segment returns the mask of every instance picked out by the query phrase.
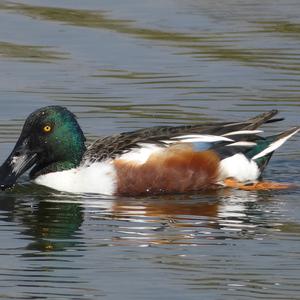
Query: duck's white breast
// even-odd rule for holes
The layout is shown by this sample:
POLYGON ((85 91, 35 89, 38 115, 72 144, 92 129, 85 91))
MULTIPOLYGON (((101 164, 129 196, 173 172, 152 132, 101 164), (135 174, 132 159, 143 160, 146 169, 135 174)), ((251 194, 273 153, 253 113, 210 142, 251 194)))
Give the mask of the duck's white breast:
POLYGON ((113 195, 116 190, 117 186, 117 177, 116 172, 112 163, 110 162, 97 162, 90 165, 82 166, 72 169, 59 172, 54 172, 42 175, 37 177, 34 182, 41 185, 47 186, 56 190, 74 193, 97 193, 109 195, 113 195))

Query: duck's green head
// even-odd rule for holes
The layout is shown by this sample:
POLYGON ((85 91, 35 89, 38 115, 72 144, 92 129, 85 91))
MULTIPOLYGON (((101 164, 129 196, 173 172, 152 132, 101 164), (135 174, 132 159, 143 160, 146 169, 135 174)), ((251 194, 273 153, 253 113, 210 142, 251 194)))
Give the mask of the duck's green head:
POLYGON ((0 168, 0 188, 5 189, 14 185, 18 177, 27 170, 34 166, 30 173, 30 177, 35 177, 41 174, 49 172, 66 170, 78 166, 85 150, 85 139, 82 131, 73 114, 65 108, 60 106, 49 106, 40 109, 32 113, 26 120, 20 136, 12 152, 0 168))

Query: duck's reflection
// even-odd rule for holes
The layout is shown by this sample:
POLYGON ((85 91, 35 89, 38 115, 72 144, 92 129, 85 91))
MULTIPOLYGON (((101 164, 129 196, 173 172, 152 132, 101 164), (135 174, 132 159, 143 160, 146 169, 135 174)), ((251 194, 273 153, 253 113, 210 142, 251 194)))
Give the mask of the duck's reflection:
POLYGON ((217 240, 229 238, 250 238, 256 234, 258 228, 273 226, 270 222, 262 204, 273 199, 273 193, 264 192, 260 193, 230 190, 225 190, 202 194, 166 196, 141 198, 112 198, 108 199, 96 197, 80 197, 37 191, 33 195, 32 188, 17 188, 13 193, 5 193, 0 195, 0 208, 2 219, 8 222, 21 222, 21 235, 29 240, 27 250, 48 251, 63 251, 70 248, 83 248, 85 241, 85 237, 82 233, 82 225, 84 220, 88 223, 98 220, 95 237, 98 241, 105 238, 108 243, 115 246, 126 243, 139 245, 170 244, 182 243, 186 244, 203 242, 203 240, 217 240), (103 234, 107 227, 107 232, 103 234))
POLYGON ((51 192, 37 193, 32 194, 30 189, 22 187, 11 193, 4 193, 0 195, 0 210, 5 217, 3 218, 9 222, 14 222, 21 223, 21 233, 24 238, 30 240, 26 248, 29 250, 48 251, 63 250, 67 248, 78 246, 81 240, 77 238, 83 219, 83 209, 81 205, 75 202, 69 203, 60 198, 61 201, 50 201, 56 199, 51 192))
POLYGON ((34 217, 27 215, 23 218, 24 222, 29 228, 23 232, 23 234, 34 237, 34 241, 28 245, 28 249, 40 250, 42 251, 63 250, 67 248, 79 247, 81 243, 76 236, 83 221, 83 210, 81 206, 75 203, 55 202, 40 201, 37 205, 36 209, 33 211, 34 217))
POLYGON ((269 212, 264 211, 264 205, 268 205, 273 198, 272 193, 264 192, 256 192, 250 193, 245 191, 231 190, 223 190, 203 194, 168 196, 135 200, 131 199, 116 199, 112 205, 111 210, 111 217, 120 220, 129 220, 128 227, 124 226, 123 231, 118 238, 118 240, 139 241, 141 245, 162 244, 193 244, 204 243, 208 240, 212 241, 228 239, 245 238, 254 238, 256 234, 261 232, 261 228, 269 228, 274 225, 270 219, 269 212))

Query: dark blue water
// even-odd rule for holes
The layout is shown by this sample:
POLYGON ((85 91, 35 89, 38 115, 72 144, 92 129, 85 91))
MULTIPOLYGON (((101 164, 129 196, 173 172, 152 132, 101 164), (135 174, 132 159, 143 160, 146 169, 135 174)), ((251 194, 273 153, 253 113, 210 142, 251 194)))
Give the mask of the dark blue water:
MULTIPOLYGON (((0 1, 0 161, 4 160, 16 141, 25 118, 33 110, 46 105, 64 105, 74 112, 89 140, 104 135, 161 124, 187 124, 212 120, 241 120, 270 109, 279 109, 286 121, 265 126, 266 134, 273 134, 299 124, 300 108, 300 2, 291 0, 279 1, 215 1, 175 0, 157 1, 95 1, 17 0, 16 2, 0 1)), ((76 196, 53 191, 27 182, 26 175, 14 190, 0 193, 0 299, 238 299, 299 299, 300 255, 300 190, 254 192, 236 191, 220 191, 213 193, 140 198, 114 198, 86 195, 76 196)), ((273 158, 265 174, 267 180, 300 183, 299 134, 281 148, 273 158)))

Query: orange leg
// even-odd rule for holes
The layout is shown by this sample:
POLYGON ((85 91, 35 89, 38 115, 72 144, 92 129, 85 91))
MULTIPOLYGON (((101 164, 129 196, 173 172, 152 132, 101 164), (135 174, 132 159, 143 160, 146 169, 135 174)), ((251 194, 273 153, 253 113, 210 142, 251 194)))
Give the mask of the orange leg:
POLYGON ((224 183, 226 187, 235 188, 248 191, 267 190, 280 190, 284 189, 295 188, 296 186, 292 184, 285 183, 267 182, 268 181, 263 182, 259 182, 251 184, 244 184, 239 182, 234 179, 230 178, 224 179, 224 183))

